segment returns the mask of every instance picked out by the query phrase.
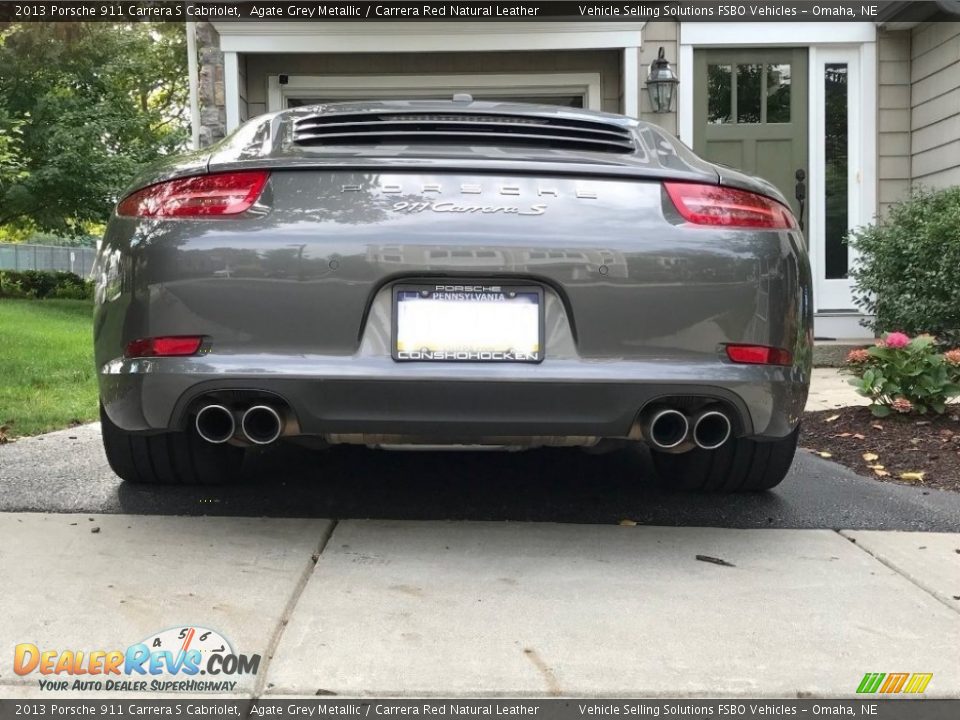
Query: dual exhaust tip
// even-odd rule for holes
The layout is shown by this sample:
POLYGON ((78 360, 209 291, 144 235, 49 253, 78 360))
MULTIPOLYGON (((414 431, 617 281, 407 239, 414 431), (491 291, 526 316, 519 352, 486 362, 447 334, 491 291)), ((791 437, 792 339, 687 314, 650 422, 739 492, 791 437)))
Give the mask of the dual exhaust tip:
MULTIPOLYGON (((681 452, 697 447, 706 450, 717 450, 728 440, 732 432, 732 424, 728 415, 717 407, 708 407, 689 417, 679 410, 661 407, 647 412, 641 422, 643 436, 655 448, 662 451, 681 452)), ((225 443, 236 437, 256 445, 267 445, 276 441, 284 432, 285 422, 279 411, 271 406, 262 404, 254 405, 239 415, 221 404, 206 404, 196 414, 195 425, 197 433, 203 440, 215 444, 225 443)))
POLYGON ((722 410, 715 407, 709 407, 689 417, 680 411, 672 408, 661 408, 650 411, 642 421, 643 436, 655 448, 662 451, 682 452, 696 447, 706 450, 715 450, 722 446, 732 434, 732 424, 728 415, 722 410))
POLYGON ((236 437, 257 445, 265 445, 275 442, 283 432, 285 423, 279 411, 268 405, 254 405, 239 415, 239 428, 237 420, 238 415, 225 406, 217 404, 207 404, 198 410, 195 421, 195 427, 198 434, 203 440, 215 444, 225 443, 236 437))

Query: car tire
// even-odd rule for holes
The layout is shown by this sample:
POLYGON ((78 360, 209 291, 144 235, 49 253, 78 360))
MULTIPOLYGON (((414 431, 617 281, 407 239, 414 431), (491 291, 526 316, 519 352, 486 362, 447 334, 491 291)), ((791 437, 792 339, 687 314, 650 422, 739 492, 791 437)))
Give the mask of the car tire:
POLYGON ((117 475, 127 482, 141 484, 164 484, 197 485, 221 484, 238 479, 245 453, 244 448, 226 444, 209 444, 192 432, 166 432, 148 435, 125 431, 112 423, 101 405, 100 410, 103 446, 110 466, 117 475))
POLYGON ((765 491, 774 488, 783 480, 792 464, 795 455, 800 429, 799 425, 789 436, 773 441, 759 441, 746 438, 733 438, 716 450, 704 450, 697 448, 684 453, 672 454, 655 451, 651 453, 658 480, 665 486, 692 490, 724 493, 765 491))

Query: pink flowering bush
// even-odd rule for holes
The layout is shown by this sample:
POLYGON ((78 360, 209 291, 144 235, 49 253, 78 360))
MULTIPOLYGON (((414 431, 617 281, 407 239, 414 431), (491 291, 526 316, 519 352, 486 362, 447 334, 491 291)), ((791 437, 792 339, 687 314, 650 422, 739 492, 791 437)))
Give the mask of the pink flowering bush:
POLYGON ((897 397, 891 404, 891 408, 896 411, 903 414, 909 413, 913 409, 913 405, 910 401, 903 397, 897 397))
POLYGON ((850 381, 860 394, 871 400, 870 411, 877 417, 885 417, 894 412, 905 414, 913 412, 924 414, 931 411, 942 415, 950 399, 960 396, 960 348, 941 353, 937 350, 935 337, 923 335, 912 338, 900 331, 885 334, 873 347, 853 350, 847 356, 846 371, 853 376, 850 381))
POLYGON ((893 332, 886 335, 882 340, 883 346, 889 348, 898 349, 906 347, 909 343, 910 339, 906 334, 899 332, 893 332))
POLYGON ((867 362, 871 359, 869 353, 866 349, 858 348, 849 352, 846 360, 848 364, 854 364, 859 365, 867 362))

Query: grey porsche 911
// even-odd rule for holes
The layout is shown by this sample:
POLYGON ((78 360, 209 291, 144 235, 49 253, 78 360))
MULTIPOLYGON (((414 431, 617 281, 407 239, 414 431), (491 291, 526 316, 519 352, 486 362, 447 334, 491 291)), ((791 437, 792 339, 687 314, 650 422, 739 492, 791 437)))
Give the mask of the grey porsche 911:
POLYGON ((791 464, 809 384, 812 340, 811 277, 804 238, 786 200, 772 184, 705 161, 656 125, 617 115, 548 106, 476 101, 458 96, 454 100, 319 104, 258 116, 212 148, 170 160, 140 176, 115 208, 98 255, 94 334, 104 445, 112 469, 126 481, 146 483, 216 483, 237 477, 246 452, 287 441, 323 448, 333 444, 606 448, 646 444, 659 476, 681 488, 724 491, 764 490, 779 484, 791 464))

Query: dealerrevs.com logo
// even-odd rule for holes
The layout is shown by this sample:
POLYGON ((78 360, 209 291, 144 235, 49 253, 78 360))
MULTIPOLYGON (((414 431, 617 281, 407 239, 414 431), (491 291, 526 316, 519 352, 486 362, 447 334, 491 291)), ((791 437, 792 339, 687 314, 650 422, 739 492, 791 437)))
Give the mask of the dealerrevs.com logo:
POLYGON ((64 691, 76 690, 188 692, 229 692, 235 689, 239 676, 257 674, 262 656, 237 653, 228 640, 215 631, 203 627, 189 626, 164 630, 124 649, 96 650, 55 649, 41 648, 32 643, 17 643, 14 653, 14 671, 19 676, 40 675, 38 682, 41 690, 64 691))

